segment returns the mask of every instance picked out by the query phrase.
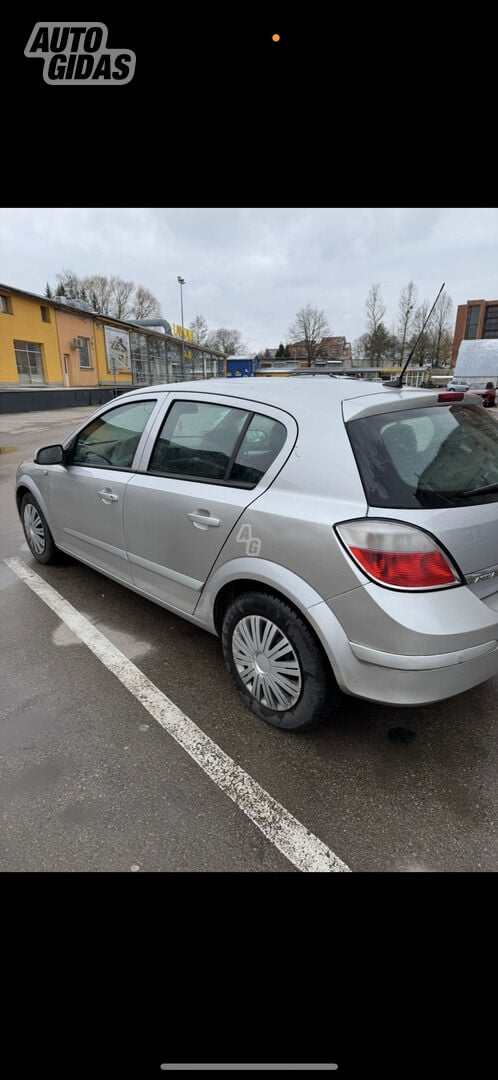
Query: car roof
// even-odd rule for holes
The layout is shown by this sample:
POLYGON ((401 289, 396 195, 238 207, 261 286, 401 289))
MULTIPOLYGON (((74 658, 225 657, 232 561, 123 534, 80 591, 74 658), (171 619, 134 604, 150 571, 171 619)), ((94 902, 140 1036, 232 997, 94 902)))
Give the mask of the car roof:
POLYGON ((316 412, 330 413, 331 406, 347 401, 378 397, 378 405, 403 402, 408 406, 418 400, 428 402, 430 390, 407 387, 397 388, 383 386, 381 382, 328 376, 324 375, 308 379, 280 378, 215 379, 188 381, 144 386, 119 397, 120 401, 130 400, 145 393, 162 392, 167 393, 178 392, 199 395, 220 395, 249 401, 255 404, 264 404, 290 411, 312 410, 316 412))

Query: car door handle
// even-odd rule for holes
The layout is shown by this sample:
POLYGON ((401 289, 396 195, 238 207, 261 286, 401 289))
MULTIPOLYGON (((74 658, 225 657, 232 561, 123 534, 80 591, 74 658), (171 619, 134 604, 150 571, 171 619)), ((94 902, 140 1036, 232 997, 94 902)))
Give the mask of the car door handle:
POLYGON ((108 490, 104 489, 98 492, 98 495, 104 503, 110 503, 117 502, 119 497, 115 494, 108 490))
POLYGON ((194 512, 188 513, 188 517, 197 528, 204 529, 207 527, 216 527, 220 526, 220 519, 213 517, 207 512, 197 511, 199 512, 194 512))

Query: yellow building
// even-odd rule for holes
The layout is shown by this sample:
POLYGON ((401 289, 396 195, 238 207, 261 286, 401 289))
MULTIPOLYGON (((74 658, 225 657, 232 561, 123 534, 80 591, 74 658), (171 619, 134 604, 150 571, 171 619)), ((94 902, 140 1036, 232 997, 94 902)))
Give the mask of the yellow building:
POLYGON ((167 332, 172 327, 164 320, 159 320, 166 330, 164 334, 155 327, 143 327, 131 321, 121 320, 91 311, 83 301, 63 298, 51 299, 0 284, 0 387, 9 388, 21 386, 78 387, 149 385, 155 382, 168 382, 190 378, 207 378, 225 374, 225 357, 191 341, 192 332, 184 330, 184 337, 188 342, 187 350, 179 337, 167 332))
MULTIPOLYGON (((103 385, 130 384, 132 380, 130 350, 124 349, 113 364, 108 359, 102 318, 80 307, 80 302, 59 298, 50 299, 0 284, 0 384, 5 387, 28 386, 57 386, 92 387, 103 385)), ((123 330, 122 336, 125 341, 128 337, 123 330)))
POLYGON ((0 285, 0 384, 6 386, 33 385, 64 386, 57 336, 55 312, 51 302, 46 299, 0 285))

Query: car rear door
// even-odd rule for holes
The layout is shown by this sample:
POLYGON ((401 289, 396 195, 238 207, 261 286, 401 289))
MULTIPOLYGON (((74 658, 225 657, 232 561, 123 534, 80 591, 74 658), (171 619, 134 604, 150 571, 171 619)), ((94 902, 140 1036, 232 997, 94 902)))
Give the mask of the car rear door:
POLYGON ((137 472, 126 487, 124 510, 124 524, 127 553, 134 583, 140 590, 168 606, 188 614, 193 612, 211 568, 245 508, 262 494, 277 473, 290 450, 297 433, 295 421, 280 410, 256 406, 244 400, 216 395, 175 393, 168 402, 166 413, 155 425, 137 465, 137 472))

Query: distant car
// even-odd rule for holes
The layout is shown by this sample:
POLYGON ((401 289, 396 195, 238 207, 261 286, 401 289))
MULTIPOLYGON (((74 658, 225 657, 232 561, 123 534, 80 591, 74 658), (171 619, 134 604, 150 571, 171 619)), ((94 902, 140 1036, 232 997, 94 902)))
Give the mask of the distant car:
MULTIPOLYGON (((212 380, 142 387, 102 407, 61 444, 42 447, 17 469, 17 504, 30 552, 41 564, 53 563, 62 551, 221 638, 226 665, 245 704, 261 719, 281 730, 303 731, 330 713, 339 700, 338 687, 350 694, 397 706, 420 705, 450 697, 498 675, 498 426, 473 397, 349 380, 317 377, 300 379, 212 380)), ((210 667, 201 678, 217 679, 217 670, 210 667)), ((199 663, 193 643, 190 658, 192 668, 199 663)))
POLYGON ((472 383, 468 381, 461 381, 454 379, 447 384, 446 390, 454 392, 467 393, 474 394, 481 398, 483 405, 487 407, 494 407, 496 404, 496 390, 492 381, 487 381, 483 380, 472 383))
POLYGON ((447 384, 446 389, 449 391, 460 392, 468 392, 470 387, 470 383, 457 380, 453 379, 447 384))

